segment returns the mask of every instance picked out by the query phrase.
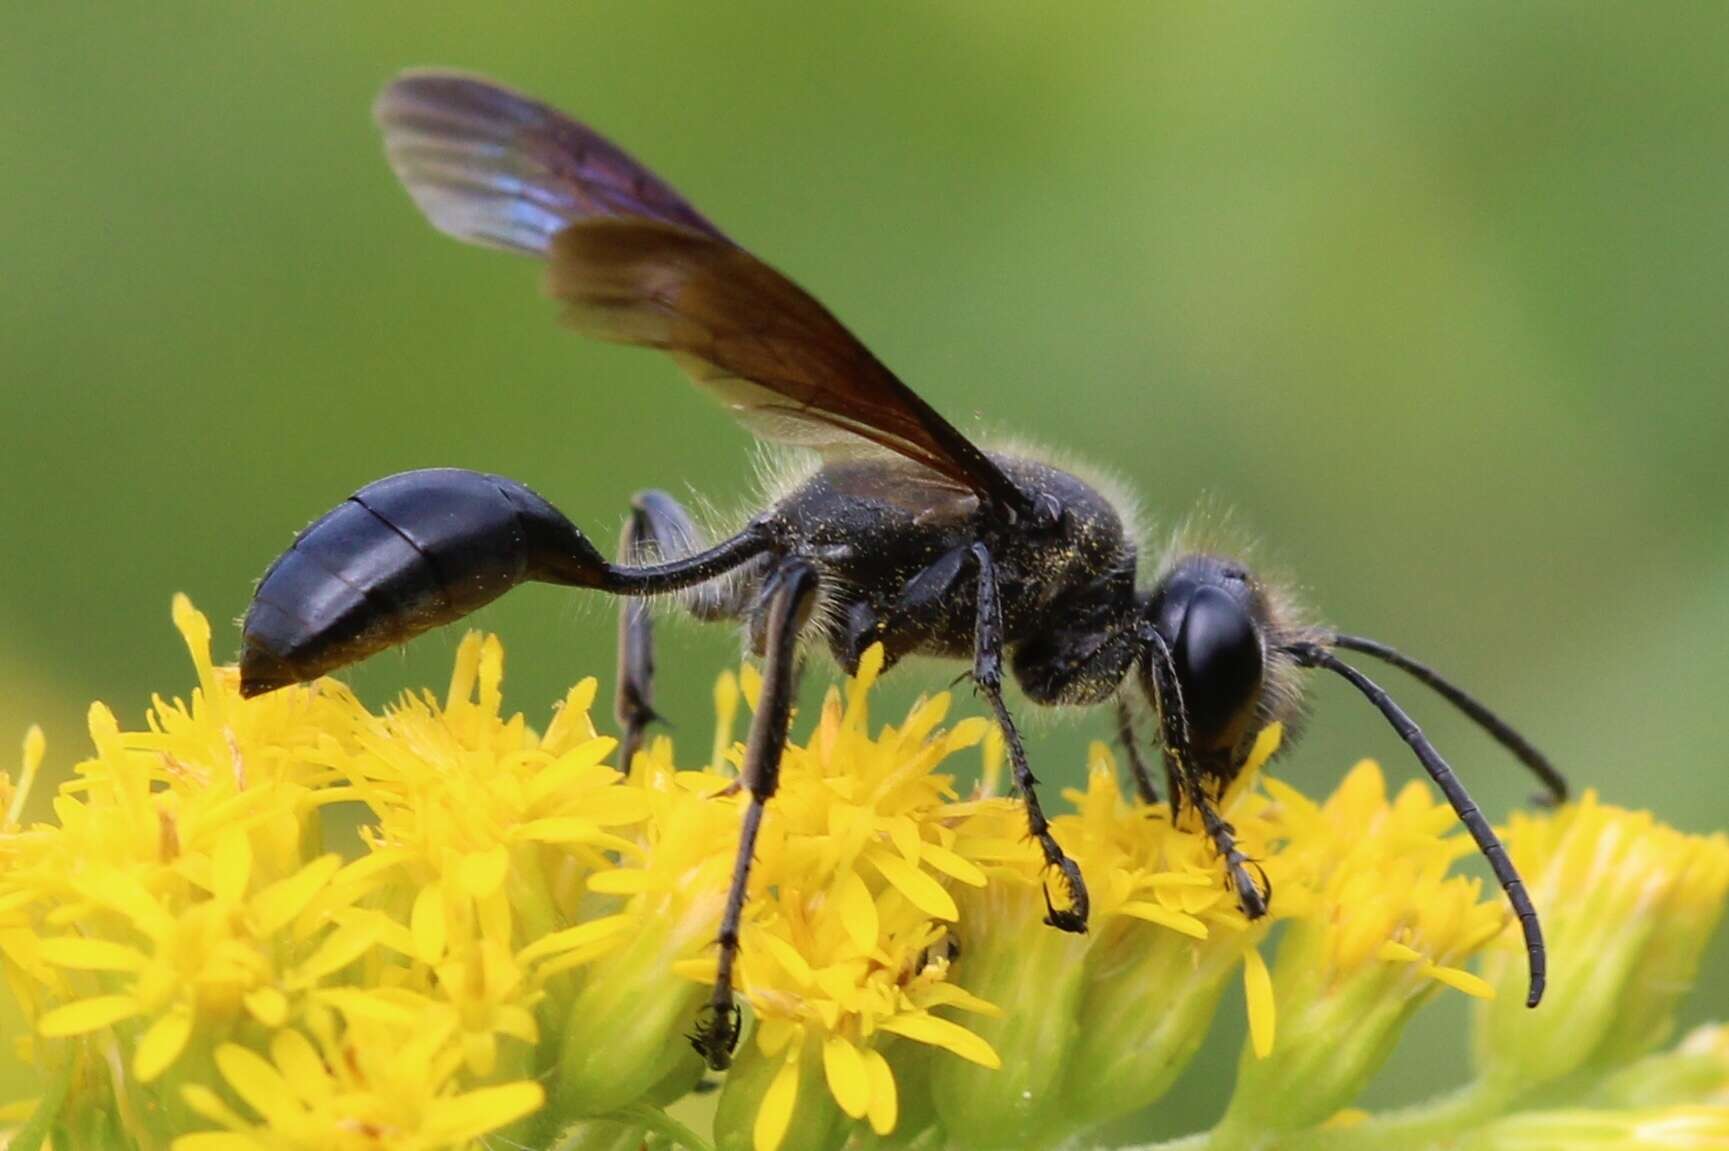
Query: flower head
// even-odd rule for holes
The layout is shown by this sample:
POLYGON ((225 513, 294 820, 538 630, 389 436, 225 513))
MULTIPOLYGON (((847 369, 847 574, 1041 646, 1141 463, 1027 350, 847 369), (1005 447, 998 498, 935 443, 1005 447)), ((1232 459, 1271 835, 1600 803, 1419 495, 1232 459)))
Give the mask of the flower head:
POLYGON ((1227 1122, 1274 1130, 1312 1127, 1349 1103, 1377 1070, 1409 1015, 1444 985, 1481 998, 1493 994, 1489 985, 1461 966, 1501 931, 1506 919, 1498 901, 1484 898, 1480 882, 1450 873, 1451 864, 1471 846, 1459 833, 1451 809, 1415 782, 1389 801, 1380 767, 1368 760, 1358 764, 1329 799, 1318 805, 1277 780, 1267 781, 1291 836, 1288 863, 1300 880, 1273 970, 1270 987, 1281 1008, 1278 1035, 1254 1041, 1243 1057, 1227 1122))
MULTIPOLYGON (((774 1066, 751 1126, 755 1151, 774 1151, 784 1140, 805 1093, 800 1083, 820 1077, 834 1108, 885 1136, 896 1128, 901 1092, 882 1048, 893 1044, 937 1047, 971 1064, 996 1069, 1001 1058, 978 1034, 938 1009, 990 1016, 997 1010, 951 981, 945 945, 960 911, 950 887, 977 888, 985 884, 984 872, 957 849, 957 834, 944 818, 954 794, 951 777, 936 770, 951 753, 978 744, 985 726, 975 719, 941 731, 951 701, 946 694, 919 701, 902 723, 871 732, 867 696, 882 666, 882 649, 869 650, 845 692, 830 690, 809 741, 786 747, 780 788, 766 822, 756 872, 764 893, 742 931, 738 986, 757 1020, 753 1054, 729 1095, 750 1090, 749 1062, 759 1059, 774 1066)), ((685 968, 699 978, 712 978, 706 963, 685 968)), ((819 1115, 826 1105, 819 1096, 801 1109, 819 1115)))
MULTIPOLYGON (((1268 927, 1246 921, 1226 873, 1192 810, 1174 824, 1168 807, 1125 799, 1110 753, 1094 744, 1085 789, 1066 794, 1076 811, 1054 819, 1054 834, 1088 877, 1093 897, 1092 923, 1084 937, 1053 931, 1043 923, 1048 911, 1044 860, 1025 832, 1025 813, 1017 801, 989 798, 955 805, 959 851, 985 869, 988 884, 961 894, 960 957, 954 975, 982 997, 1013 1008, 978 1025, 980 1033, 1001 1049, 1039 1053, 993 1072, 948 1061, 930 1071, 935 1110, 958 1145, 996 1146, 1021 1138, 1055 1139, 1151 1103, 1166 1091, 1205 1036, 1214 1008, 1232 973, 1259 958, 1254 949, 1268 927)), ((1235 826, 1240 844, 1279 889, 1290 877, 1277 846, 1285 833, 1269 798, 1256 786, 1260 768, 1277 747, 1280 733, 1275 727, 1264 734, 1242 775, 1221 801, 1221 813, 1235 826)), ((1258 1026, 1271 1027, 1272 1002, 1259 996, 1253 1006, 1258 1026)))
MULTIPOLYGON (((580 681, 541 730, 503 707, 504 649, 494 637, 465 638, 443 698, 420 692, 375 712, 330 680, 244 700, 233 670, 212 664, 209 624, 181 598, 173 610, 198 679, 186 701, 155 699, 141 730, 129 731, 101 704, 90 709, 91 751, 53 795, 51 819, 24 827, 21 810, 46 753, 39 731, 26 737, 20 776, 0 775, 0 974, 25 1024, 12 1052, 42 1069, 39 1098, 0 1107, 16 1147, 96 1145, 177 1151, 464 1151, 481 1145, 592 1148, 702 1142, 664 1109, 696 1088, 704 1068, 685 1038, 715 976, 714 945, 745 809, 734 713, 760 691, 750 668, 716 683, 717 734, 697 770, 682 770, 670 739, 653 739, 624 773, 606 763, 615 746, 588 718, 598 683, 580 681)), ((1102 745, 1053 830, 1090 879, 1095 915, 1084 937, 1049 929, 1045 869, 1018 801, 992 794, 1000 744, 976 717, 951 722, 948 694, 918 701, 898 723, 873 725, 869 700, 882 655, 872 651, 784 750, 780 792, 768 807, 742 913, 736 992, 753 1022, 714 1109, 718 1148, 976 1148, 1054 1144, 1150 1103, 1168 1089, 1208 1031, 1216 1005, 1241 971, 1251 1030, 1219 1145, 1348 1136, 1353 1146, 1414 1146, 1410 1133, 1486 1148, 1537 1146, 1561 1136, 1604 1148, 1710 1145, 1729 1094, 1729 1046, 1713 1028, 1655 1055, 1729 888, 1729 847, 1595 802, 1514 823, 1509 839, 1550 924, 1553 953, 1601 956, 1591 979, 1557 977, 1550 1016, 1484 1014, 1485 1073, 1461 1107, 1322 1128, 1360 1089, 1418 1006, 1446 986, 1484 997, 1509 975, 1495 958, 1485 980, 1463 967, 1506 923, 1498 902, 1450 868, 1469 848, 1446 809, 1415 784, 1389 800, 1377 768, 1361 764, 1324 803, 1259 774, 1280 733, 1265 731, 1247 768, 1216 803, 1270 883, 1282 938, 1271 971, 1259 955, 1272 924, 1247 921, 1196 816, 1126 799, 1102 745), (984 743, 986 785, 963 799, 954 779, 955 752, 984 743), (1532 1086, 1542 1086, 1544 1110, 1511 1113, 1532 1086)))
MULTIPOLYGON (((1677 1006, 1693 984, 1704 949, 1721 917, 1729 884, 1729 836, 1691 836, 1659 823, 1652 814, 1606 805, 1589 791, 1578 802, 1556 813, 1514 816, 1507 829, 1508 847, 1544 917, 1551 956, 1550 992, 1541 1011, 1528 1013, 1511 1005, 1517 996, 1505 995, 1479 1012, 1477 1053, 1486 1075, 1520 1089, 1578 1074, 1608 1071, 1651 1051, 1670 1036, 1677 1006)), ((1518 977, 1508 953, 1498 953, 1487 974, 1492 982, 1503 985, 1518 977)))

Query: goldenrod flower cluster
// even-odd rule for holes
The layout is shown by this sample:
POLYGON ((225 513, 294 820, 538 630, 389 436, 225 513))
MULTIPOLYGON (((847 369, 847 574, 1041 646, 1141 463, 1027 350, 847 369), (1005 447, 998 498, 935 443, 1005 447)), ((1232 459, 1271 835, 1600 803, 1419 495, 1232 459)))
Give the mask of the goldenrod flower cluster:
POLYGON ((795 728, 753 868, 736 983, 750 1025, 718 1093, 686 1038, 715 974, 714 943, 742 813, 736 733, 761 686, 749 668, 716 684, 717 733, 705 762, 676 763, 670 740, 654 739, 624 772, 590 717, 597 681, 576 684, 541 728, 503 707, 503 649, 495 637, 468 636, 443 699, 415 693, 376 713, 333 680, 242 700, 234 670, 213 664, 208 622, 182 598, 173 609, 198 677, 187 698, 154 699, 142 730, 126 730, 103 705, 90 710, 91 750, 36 823, 23 814, 47 749, 32 730, 17 779, 0 773, 0 975, 11 997, 4 1057, 34 1071, 35 1095, 0 1105, 0 1147, 169 1151, 726 1148, 771 1151, 1089 1146, 1087 1133, 1164 1095, 1210 1030, 1216 1006, 1240 984, 1250 1018, 1235 1088, 1210 1147, 1715 1147, 1729 1142, 1729 1032, 1708 1028, 1660 1052, 1729 889, 1729 841, 1683 834, 1590 797, 1557 813, 1514 818, 1508 840, 1546 919, 1556 961, 1548 1005, 1527 1013, 1499 894, 1455 867, 1472 850, 1446 807, 1416 783, 1389 797, 1379 768, 1365 761, 1321 802, 1261 773, 1280 736, 1270 728, 1220 807, 1275 889, 1272 920, 1245 921, 1212 848, 1188 817, 1126 798, 1102 745, 1054 831, 1090 878, 1093 929, 1082 937, 1046 928, 1047 879, 1016 800, 992 793, 1002 750, 979 717, 951 721, 948 694, 922 700, 896 724, 873 723, 869 705, 880 653, 795 728), (1406 1112, 1372 1117, 1347 1110, 1422 1005, 1449 988, 1480 999, 1478 1079, 1457 1094, 1406 1112), (967 748, 982 749, 985 784, 959 788, 967 748))

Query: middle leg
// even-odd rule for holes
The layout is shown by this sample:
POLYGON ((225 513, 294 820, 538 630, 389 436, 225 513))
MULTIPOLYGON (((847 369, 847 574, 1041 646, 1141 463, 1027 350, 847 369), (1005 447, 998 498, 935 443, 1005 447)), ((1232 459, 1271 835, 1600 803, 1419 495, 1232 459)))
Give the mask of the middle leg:
POLYGON ((1004 630, 993 559, 984 543, 974 543, 970 553, 977 570, 977 612, 975 628, 974 681, 997 720, 1012 765, 1015 785, 1021 794, 1026 811, 1030 836, 1040 845, 1046 864, 1060 872, 1069 896, 1069 907, 1060 909, 1050 905, 1047 892, 1047 923, 1064 931, 1085 933, 1091 904, 1080 869, 1057 844, 1036 793, 1037 780, 1031 770, 1020 735, 1002 695, 1004 630))
POLYGON ((1139 796, 1146 805, 1150 806, 1158 804, 1158 794, 1147 765, 1137 743, 1133 714, 1128 701, 1119 697, 1116 703, 1116 716, 1118 741, 1128 761, 1139 796))

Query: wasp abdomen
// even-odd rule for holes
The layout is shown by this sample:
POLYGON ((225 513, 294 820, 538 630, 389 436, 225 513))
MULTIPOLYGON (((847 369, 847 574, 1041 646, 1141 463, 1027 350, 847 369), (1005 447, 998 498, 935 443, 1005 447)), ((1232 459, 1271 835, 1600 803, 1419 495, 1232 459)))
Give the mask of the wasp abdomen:
POLYGON ((533 580, 589 587, 604 586, 609 568, 604 558, 569 520, 529 488, 502 477, 458 469, 432 469, 398 474, 368 485, 306 529, 262 579, 243 626, 242 691, 249 696, 316 677, 470 613, 523 582, 533 580))

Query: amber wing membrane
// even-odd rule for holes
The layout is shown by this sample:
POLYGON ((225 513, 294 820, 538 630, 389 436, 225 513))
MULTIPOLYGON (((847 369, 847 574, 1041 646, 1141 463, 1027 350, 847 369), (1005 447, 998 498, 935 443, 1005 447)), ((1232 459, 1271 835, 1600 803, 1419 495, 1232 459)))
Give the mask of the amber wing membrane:
POLYGON ((549 261, 549 289, 564 305, 571 325, 598 338, 665 350, 758 436, 835 452, 874 444, 912 460, 979 494, 990 506, 1011 514, 1028 510, 1027 498, 990 459, 894 375, 823 306, 785 277, 737 246, 657 176, 593 130, 537 101, 478 78, 453 73, 411 72, 387 86, 375 106, 389 161, 433 226, 462 240, 543 257, 549 261))

